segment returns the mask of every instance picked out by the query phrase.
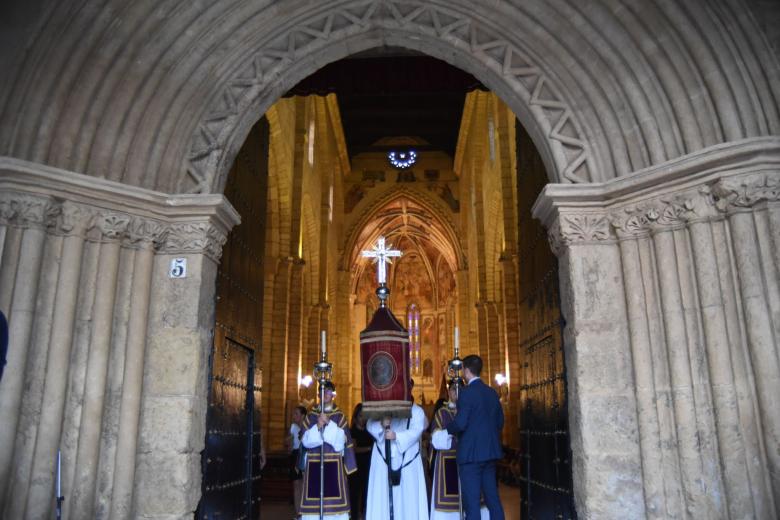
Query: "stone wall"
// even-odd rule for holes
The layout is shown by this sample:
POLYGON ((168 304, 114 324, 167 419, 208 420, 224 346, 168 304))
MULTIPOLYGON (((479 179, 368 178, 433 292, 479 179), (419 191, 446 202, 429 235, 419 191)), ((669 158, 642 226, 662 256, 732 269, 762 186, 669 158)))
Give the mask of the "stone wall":
POLYGON ((632 518, 776 518, 780 494, 779 468, 780 420, 776 399, 780 386, 780 360, 777 347, 780 328, 780 298, 778 272, 780 265, 780 140, 768 137, 719 146, 620 180, 588 186, 547 185, 536 204, 535 213, 549 229, 550 242, 559 257, 564 308, 575 486, 578 514, 586 518, 615 518, 618 510, 632 518))
POLYGON ((238 222, 238 215, 222 196, 170 196, 8 158, 0 159, 0 307, 10 320, 9 362, 0 386, 0 514, 5 518, 44 518, 52 515, 56 453, 62 450, 62 488, 68 499, 64 503, 66 518, 168 518, 171 512, 194 511, 200 492, 200 457, 205 431, 207 359, 213 339, 215 270, 228 229, 238 222), (172 258, 187 259, 187 277, 174 279, 168 275, 172 258))

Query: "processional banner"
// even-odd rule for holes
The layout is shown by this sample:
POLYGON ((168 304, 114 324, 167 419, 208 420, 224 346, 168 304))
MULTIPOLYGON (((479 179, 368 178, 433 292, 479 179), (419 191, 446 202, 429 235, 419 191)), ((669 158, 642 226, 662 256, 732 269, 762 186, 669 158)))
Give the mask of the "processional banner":
POLYGON ((369 325, 360 335, 362 382, 363 413, 370 418, 380 419, 387 416, 407 418, 411 416, 411 390, 409 382, 409 339, 408 332, 398 321, 387 307, 380 307, 375 313, 369 325))

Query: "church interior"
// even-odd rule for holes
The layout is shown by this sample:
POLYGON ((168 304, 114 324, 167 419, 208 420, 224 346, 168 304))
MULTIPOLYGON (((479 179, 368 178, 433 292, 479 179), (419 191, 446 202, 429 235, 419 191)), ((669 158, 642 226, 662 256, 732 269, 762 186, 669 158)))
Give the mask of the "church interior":
MULTIPOLYGON (((376 264, 361 255, 381 237, 403 254, 388 265, 389 308, 409 332, 414 399, 431 418, 436 400, 446 396, 447 363, 453 356, 455 327, 460 330, 460 357, 473 353, 484 357, 484 376, 500 395, 506 417, 503 439, 508 449, 501 476, 519 509, 519 488, 536 483, 552 511, 571 516, 571 484, 557 264, 540 223, 532 218, 531 207, 548 178, 542 160, 521 122, 502 100, 469 74, 436 59, 400 49, 384 48, 330 63, 292 88, 252 129, 227 178, 225 195, 242 215, 242 222, 229 233, 217 275, 216 330, 209 421, 222 425, 228 409, 240 414, 244 394, 224 388, 244 377, 230 353, 240 347, 255 350, 256 409, 269 463, 258 488, 266 502, 288 500, 286 441, 293 407, 316 405, 317 393, 312 367, 319 359, 320 333, 325 330, 339 406, 349 414, 361 398, 360 334, 376 311, 376 264), (533 445, 535 474, 529 476, 523 463, 533 445), (224 394, 239 400, 229 405, 224 394)), ((204 493, 203 501, 224 502, 224 492, 204 493)))

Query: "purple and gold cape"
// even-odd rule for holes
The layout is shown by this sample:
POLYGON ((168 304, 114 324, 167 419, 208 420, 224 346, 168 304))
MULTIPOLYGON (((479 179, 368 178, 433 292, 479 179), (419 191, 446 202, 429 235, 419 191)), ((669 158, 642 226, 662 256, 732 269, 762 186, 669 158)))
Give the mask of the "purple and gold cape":
MULTIPOLYGON (((346 475, 353 473, 357 470, 353 441, 351 437, 348 425, 343 413, 339 408, 335 406, 331 411, 325 412, 329 419, 345 432, 346 440, 343 452, 336 452, 330 444, 325 443, 324 472, 324 513, 329 514, 338 514, 350 512, 349 492, 346 475)), ((303 489, 299 511, 300 514, 319 514, 320 500, 320 447, 308 449, 301 447, 306 450, 307 461, 303 479, 303 489)), ((307 430, 316 423, 319 415, 319 407, 315 407, 305 417, 303 423, 303 431, 307 430)))
MULTIPOLYGON (((453 437, 450 450, 436 450, 433 456, 433 477, 431 503, 434 509, 444 512, 459 512, 459 484, 458 469, 456 458, 457 437, 453 437)), ((437 411, 432 431, 443 430, 454 420, 455 412, 446 405, 437 411)))

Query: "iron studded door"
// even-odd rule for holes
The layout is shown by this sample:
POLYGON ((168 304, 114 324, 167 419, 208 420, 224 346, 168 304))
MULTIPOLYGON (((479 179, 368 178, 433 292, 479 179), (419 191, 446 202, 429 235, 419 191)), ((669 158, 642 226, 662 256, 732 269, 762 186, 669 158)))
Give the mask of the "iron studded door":
MULTIPOLYGON (((521 469, 520 473, 522 516, 523 520, 558 519, 576 519, 573 501, 571 455, 568 421, 564 358, 562 338, 562 320, 559 314, 521 345, 524 360, 522 383, 520 390, 520 455, 521 469)), ((544 291, 549 299, 557 299, 557 276, 551 276, 554 287, 546 287, 544 291)))
POLYGON ((258 484, 259 468, 256 460, 260 450, 258 417, 255 408, 255 393, 259 391, 254 382, 255 367, 253 350, 228 338, 212 350, 210 371, 211 375, 207 420, 206 444, 202 459, 203 484, 201 500, 196 518, 212 520, 247 519, 256 518, 257 502, 253 501, 254 489, 258 484))
POLYGON ((526 131, 519 123, 516 127, 518 205, 518 238, 520 252, 518 256, 520 338, 519 351, 520 385, 518 399, 519 438, 515 474, 521 489, 522 520, 557 519, 575 519, 576 515, 573 499, 571 453, 568 420, 566 376, 563 342, 563 319, 561 311, 558 269, 558 262, 545 239, 546 231, 532 215, 532 208, 540 192, 548 181, 543 162, 526 131))

